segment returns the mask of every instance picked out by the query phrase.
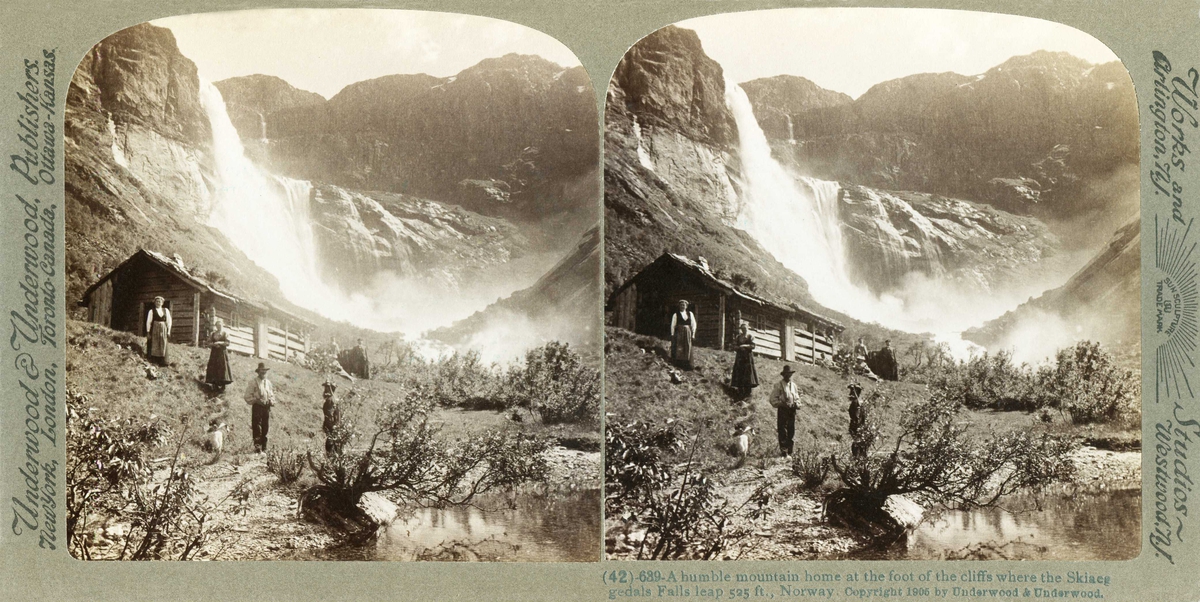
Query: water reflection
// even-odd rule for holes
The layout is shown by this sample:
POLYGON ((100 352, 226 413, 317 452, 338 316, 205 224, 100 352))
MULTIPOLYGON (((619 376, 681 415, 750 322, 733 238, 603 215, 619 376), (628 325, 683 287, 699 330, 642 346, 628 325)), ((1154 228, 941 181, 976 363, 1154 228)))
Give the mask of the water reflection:
POLYGON ((1135 558, 1140 551, 1141 517, 1141 491, 1137 489, 1102 491, 1066 491, 1038 499, 1020 495, 1005 503, 1007 509, 991 508, 968 511, 946 511, 922 524, 909 538, 907 546, 882 552, 880 557, 899 559, 1006 559, 1117 560, 1135 558))
POLYGON ((365 547, 341 547, 323 551, 319 555, 327 559, 389 560, 513 561, 540 562, 598 561, 600 557, 600 493, 598 489, 571 492, 557 492, 545 495, 523 494, 510 501, 500 497, 486 497, 478 501, 482 508, 468 507, 417 510, 414 514, 396 521, 373 542, 365 547))

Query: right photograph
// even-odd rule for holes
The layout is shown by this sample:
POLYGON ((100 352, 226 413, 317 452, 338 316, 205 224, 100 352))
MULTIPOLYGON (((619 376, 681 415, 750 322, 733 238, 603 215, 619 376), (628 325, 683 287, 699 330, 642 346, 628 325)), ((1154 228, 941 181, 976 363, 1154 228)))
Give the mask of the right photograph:
POLYGON ((628 50, 609 82, 605 118, 605 549, 609 560, 1013 559, 1120 560, 1141 552, 1141 349, 1138 105, 1129 73, 1107 46, 1076 28, 1031 18, 967 11, 847 8, 756 11, 691 19, 654 31, 628 50))

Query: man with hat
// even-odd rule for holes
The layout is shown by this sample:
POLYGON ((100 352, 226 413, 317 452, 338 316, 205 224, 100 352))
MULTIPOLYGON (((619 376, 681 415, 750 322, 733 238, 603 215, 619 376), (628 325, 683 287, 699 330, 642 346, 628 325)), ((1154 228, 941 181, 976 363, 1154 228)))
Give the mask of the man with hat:
POLYGON ((339 425, 341 416, 340 408, 333 396, 338 386, 327 378, 323 385, 323 396, 324 400, 323 409, 323 431, 325 435, 325 450, 327 456, 339 454, 341 450, 342 442, 337 439, 335 432, 339 425))
POLYGON ((259 362, 256 372, 257 378, 250 381, 244 395, 245 402, 251 406, 252 414, 252 434, 256 453, 260 453, 266 450, 269 426, 270 410, 275 401, 272 383, 267 379, 266 375, 269 370, 263 362, 259 362))
POLYGON ((771 395, 770 400, 771 405, 777 409, 777 433, 781 456, 790 456, 793 450, 796 410, 800 404, 800 396, 796 384, 790 380, 795 371, 790 365, 785 365, 781 373, 781 379, 776 385, 771 395))

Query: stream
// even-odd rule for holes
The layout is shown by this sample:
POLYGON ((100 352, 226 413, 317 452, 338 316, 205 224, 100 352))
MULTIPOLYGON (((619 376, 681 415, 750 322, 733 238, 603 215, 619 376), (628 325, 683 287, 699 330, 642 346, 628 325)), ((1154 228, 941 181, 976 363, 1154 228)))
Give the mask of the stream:
POLYGON ((554 562, 572 562, 599 561, 601 552, 600 492, 597 488, 568 492, 555 492, 547 494, 519 494, 510 500, 500 496, 484 496, 476 507, 424 508, 399 519, 383 530, 375 541, 364 546, 341 546, 315 552, 313 560, 389 560, 402 561, 425 560, 554 562))
POLYGON ((995 507, 965 511, 952 509, 930 516, 910 535, 907 542, 884 551, 868 552, 855 558, 926 560, 977 559, 1043 560, 1121 560, 1134 558, 1139 554, 1141 538, 1141 489, 1088 489, 1074 491, 1066 490, 1043 496, 1039 508, 1036 499, 1028 495, 1015 496, 1004 503, 1006 509, 995 507))

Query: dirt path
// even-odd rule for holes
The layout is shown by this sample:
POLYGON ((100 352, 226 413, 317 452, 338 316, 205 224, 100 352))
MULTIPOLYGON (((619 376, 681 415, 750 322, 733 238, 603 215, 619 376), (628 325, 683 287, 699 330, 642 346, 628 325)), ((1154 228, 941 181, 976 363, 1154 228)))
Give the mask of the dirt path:
POLYGON ((198 560, 248 560, 276 558, 291 551, 316 549, 332 545, 336 540, 335 534, 323 526, 303 520, 297 514, 297 501, 302 488, 278 485, 278 477, 268 472, 262 455, 235 456, 232 463, 223 462, 198 468, 195 472, 200 490, 215 502, 223 501, 214 513, 214 524, 219 525, 217 532, 198 556, 198 560), (227 497, 243 481, 249 494, 244 502, 227 497))

